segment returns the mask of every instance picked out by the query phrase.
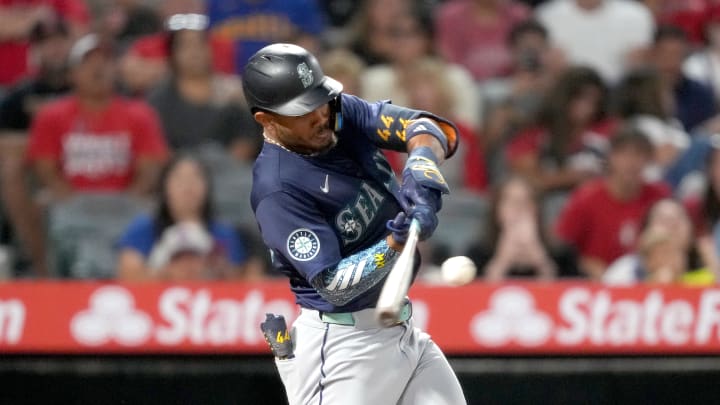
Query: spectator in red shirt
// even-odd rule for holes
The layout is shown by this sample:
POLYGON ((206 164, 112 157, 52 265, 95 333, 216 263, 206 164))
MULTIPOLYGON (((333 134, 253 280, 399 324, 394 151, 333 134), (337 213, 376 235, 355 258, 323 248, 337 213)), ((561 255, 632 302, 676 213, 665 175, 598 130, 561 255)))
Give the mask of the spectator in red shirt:
POLYGON ((682 28, 687 34, 690 41, 694 44, 698 45, 702 43, 704 38, 703 27, 708 15, 712 10, 711 4, 715 0, 642 0, 654 16, 655 20, 658 24, 663 24, 673 25, 682 28))
POLYGON ((510 53, 506 46, 506 38, 512 27, 529 16, 529 11, 526 6, 514 1, 498 0, 452 0, 442 5, 438 8, 436 25, 437 29, 436 46, 439 53, 450 62, 465 66, 472 74, 477 81, 508 74, 511 60, 510 53))
POLYGON ((48 104, 39 111, 31 128, 28 150, 28 158, 42 183, 55 199, 63 199, 76 193, 109 192, 126 191, 139 196, 147 195, 152 189, 161 166, 167 155, 167 150, 158 119, 150 106, 143 102, 125 100, 115 95, 114 90, 115 77, 114 60, 109 46, 101 41, 97 35, 89 34, 76 42, 70 52, 69 61, 75 94, 48 104))
POLYGON ((521 132, 509 143, 506 156, 510 169, 514 172, 529 178, 543 191, 568 190, 588 179, 602 173, 602 162, 608 146, 608 140, 613 124, 605 119, 606 89, 600 76, 592 69, 581 67, 569 68, 548 92, 539 109, 535 125, 521 132))
POLYGON ((580 256, 580 270, 593 280, 600 280, 609 264, 619 257, 631 251, 635 246, 640 224, 648 209, 653 203, 669 195, 669 188, 663 183, 648 184, 644 182, 643 170, 651 161, 653 153, 653 146, 645 135, 632 128, 624 128, 611 139, 608 161, 608 173, 606 177, 588 182, 575 191, 564 208, 556 224, 556 232, 559 239, 576 249, 580 256))
POLYGON ((73 34, 78 34, 85 30, 89 19, 89 14, 84 1, 80 0, 0 0, 0 62, 0 88, 11 85, 30 73, 34 67, 29 64, 30 59, 28 53, 29 41, 32 29, 39 23, 51 24, 55 19, 60 18, 68 21, 73 34))
MULTIPOLYGON (((177 30, 179 26, 191 26, 208 25, 209 21, 204 14, 203 2, 197 1, 173 0, 164 0, 159 9, 159 13, 165 20, 166 31, 140 37, 132 43, 120 62, 120 71, 122 83, 127 92, 134 95, 143 95, 165 77, 170 71, 168 63, 169 58, 168 43, 171 30, 177 30)), ((211 49, 213 69, 218 72, 232 74, 236 71, 233 45, 232 41, 217 34, 209 33, 209 44, 211 49)))

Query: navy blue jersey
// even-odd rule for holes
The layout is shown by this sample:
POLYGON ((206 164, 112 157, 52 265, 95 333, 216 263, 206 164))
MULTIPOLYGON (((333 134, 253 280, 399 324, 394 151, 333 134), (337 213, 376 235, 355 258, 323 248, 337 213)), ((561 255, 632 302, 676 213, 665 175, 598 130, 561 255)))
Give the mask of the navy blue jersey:
MULTIPOLYGON (((394 218, 401 209, 396 197, 399 186, 389 164, 380 149, 405 150, 405 127, 409 121, 424 115, 439 119, 427 113, 395 106, 387 102, 368 103, 356 97, 342 94, 342 128, 337 132, 338 143, 331 151, 319 156, 303 156, 266 142, 254 165, 251 202, 264 241, 271 251, 273 266, 289 277, 291 288, 300 306, 327 312, 354 311, 374 306, 383 283, 342 307, 336 307, 321 297, 309 282, 322 271, 335 266, 345 257, 371 246, 387 236, 386 222, 394 218)), ((452 151, 456 148, 456 131, 445 131, 453 133, 448 135, 452 151)))

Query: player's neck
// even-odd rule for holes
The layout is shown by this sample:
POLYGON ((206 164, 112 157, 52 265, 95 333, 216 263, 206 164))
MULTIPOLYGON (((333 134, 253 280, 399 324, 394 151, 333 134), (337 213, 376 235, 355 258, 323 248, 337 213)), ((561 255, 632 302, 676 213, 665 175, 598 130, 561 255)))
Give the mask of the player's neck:
POLYGON ((310 157, 316 155, 315 153, 306 153, 298 151, 293 150, 286 146, 280 141, 264 133, 263 134, 263 135, 265 142, 275 145, 288 152, 301 156, 306 157, 310 157))

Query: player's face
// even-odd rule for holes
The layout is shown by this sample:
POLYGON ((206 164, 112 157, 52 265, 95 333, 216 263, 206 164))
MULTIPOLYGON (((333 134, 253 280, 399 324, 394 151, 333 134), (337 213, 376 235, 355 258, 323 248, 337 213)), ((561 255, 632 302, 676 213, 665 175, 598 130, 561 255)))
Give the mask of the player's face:
POLYGON ((337 138, 334 132, 330 127, 330 110, 329 105, 325 104, 312 112, 302 116, 294 117, 289 117, 272 114, 268 124, 264 129, 279 142, 290 150, 303 154, 318 154, 326 152, 333 148, 337 142, 337 138))

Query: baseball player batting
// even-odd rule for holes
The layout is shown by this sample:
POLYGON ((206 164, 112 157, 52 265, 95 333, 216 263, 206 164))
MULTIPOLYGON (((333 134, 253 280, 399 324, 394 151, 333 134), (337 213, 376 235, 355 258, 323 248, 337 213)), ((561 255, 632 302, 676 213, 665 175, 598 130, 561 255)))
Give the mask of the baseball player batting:
MULTIPOLYGON (((246 98, 256 121, 262 125, 265 143, 255 163, 251 201, 264 242, 270 249, 273 267, 286 275, 302 311, 289 332, 282 318, 270 314, 261 327, 270 344, 291 405, 300 404, 342 405, 393 404, 457 405, 466 403, 459 383, 442 352, 426 333, 413 326, 411 302, 404 302, 393 326, 381 328, 373 312, 383 283, 402 250, 413 218, 421 241, 430 237, 438 224, 436 213, 441 207, 441 195, 450 192, 437 166, 456 151, 459 133, 452 123, 431 113, 396 106, 386 101, 371 103, 342 92, 342 84, 324 75, 315 57, 300 46, 276 43, 260 50, 248 62, 242 78, 246 98), (401 151, 409 154, 399 185, 381 149, 401 151)), ((420 262, 415 260, 414 275, 420 262)))

